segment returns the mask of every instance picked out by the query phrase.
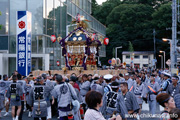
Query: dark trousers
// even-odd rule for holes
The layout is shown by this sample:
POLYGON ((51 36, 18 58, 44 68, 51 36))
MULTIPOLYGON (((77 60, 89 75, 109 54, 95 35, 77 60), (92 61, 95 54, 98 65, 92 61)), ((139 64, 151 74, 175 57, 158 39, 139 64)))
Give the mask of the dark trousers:
MULTIPOLYGON (((41 120, 46 120, 46 117, 41 117, 41 120)), ((39 118, 34 118, 34 120, 39 120, 39 118)))
MULTIPOLYGON (((59 115, 58 110, 58 106, 57 108, 58 104, 57 99, 55 99, 54 105, 51 104, 51 108, 52 116, 54 116, 58 117, 59 115)), ((50 100, 50 104, 51 102, 52 104, 52 100, 50 100)))
POLYGON ((30 105, 26 103, 26 104, 27 111, 28 109, 31 113, 32 111, 31 106, 30 105))
POLYGON ((23 113, 24 107, 24 101, 21 101, 21 111, 19 116, 19 120, 22 120, 23 113))

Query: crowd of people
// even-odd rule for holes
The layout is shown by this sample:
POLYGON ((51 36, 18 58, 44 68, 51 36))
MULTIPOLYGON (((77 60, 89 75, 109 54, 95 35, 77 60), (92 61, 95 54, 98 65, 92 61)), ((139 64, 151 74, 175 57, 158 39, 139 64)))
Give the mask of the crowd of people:
POLYGON ((103 76, 96 74, 83 74, 77 75, 74 73, 70 75, 69 74, 63 75, 57 74, 51 75, 51 72, 35 76, 31 73, 27 76, 22 76, 18 71, 14 71, 13 75, 9 77, 7 75, 3 75, 2 80, 0 80, 0 117, 5 119, 8 114, 9 116, 9 109, 11 105, 11 109, 12 120, 22 120, 24 112, 28 111, 28 116, 35 120, 51 120, 53 115, 60 120, 124 120, 140 120, 142 116, 141 117, 142 103, 149 103, 149 112, 152 116, 150 117, 156 117, 157 111, 160 111, 160 105, 165 109, 161 111, 159 119, 166 120, 176 120, 180 119, 180 85, 179 76, 175 74, 171 75, 171 74, 164 70, 160 70, 132 69, 126 73, 122 74, 115 75, 107 74, 103 76), (1 112, 4 108, 6 112, 3 116, 1 112))

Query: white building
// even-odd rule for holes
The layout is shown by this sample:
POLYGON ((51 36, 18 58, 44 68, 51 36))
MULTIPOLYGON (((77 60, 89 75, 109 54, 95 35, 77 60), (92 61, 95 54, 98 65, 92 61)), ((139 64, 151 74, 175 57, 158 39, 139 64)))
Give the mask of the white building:
POLYGON ((152 51, 137 51, 131 52, 126 51, 122 52, 123 57, 122 58, 123 63, 125 62, 127 67, 131 66, 131 63, 133 67, 136 67, 137 66, 141 68, 144 67, 151 67, 153 66, 154 52, 152 51))

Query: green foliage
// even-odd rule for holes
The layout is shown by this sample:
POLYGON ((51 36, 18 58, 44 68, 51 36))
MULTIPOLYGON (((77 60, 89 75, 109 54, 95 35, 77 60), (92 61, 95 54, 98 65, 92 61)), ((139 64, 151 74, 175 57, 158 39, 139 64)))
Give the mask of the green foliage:
POLYGON ((129 41, 129 46, 128 51, 133 52, 134 50, 132 43, 129 41))
POLYGON ((171 1, 169 0, 122 0, 124 1, 116 0, 107 0, 107 1, 102 4, 103 5, 96 6, 93 16, 101 22, 107 26, 106 33, 107 37, 111 40, 109 44, 106 48, 106 58, 101 59, 103 64, 107 64, 107 60, 113 57, 113 48, 120 46, 123 46, 123 48, 118 50, 118 57, 122 58, 121 57, 121 52, 124 51, 128 51, 129 46, 133 46, 134 50, 137 51, 152 51, 154 50, 153 43, 154 45, 153 38, 153 29, 157 30, 156 31, 156 46, 157 56, 159 50, 165 50, 168 56, 169 48, 169 44, 166 43, 162 41, 162 38, 170 38, 171 40, 171 29, 167 31, 167 28, 171 28, 172 26, 172 16, 171 1), (129 45, 129 41, 130 41, 131 45, 129 45))

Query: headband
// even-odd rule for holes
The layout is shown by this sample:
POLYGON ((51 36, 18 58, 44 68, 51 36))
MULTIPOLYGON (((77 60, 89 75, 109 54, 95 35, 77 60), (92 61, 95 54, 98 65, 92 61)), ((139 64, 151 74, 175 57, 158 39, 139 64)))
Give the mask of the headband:
POLYGON ((163 101, 162 101, 158 103, 162 103, 162 104, 168 101, 171 97, 168 98, 163 101))
POLYGON ((111 86, 111 88, 119 88, 119 86, 111 86))

